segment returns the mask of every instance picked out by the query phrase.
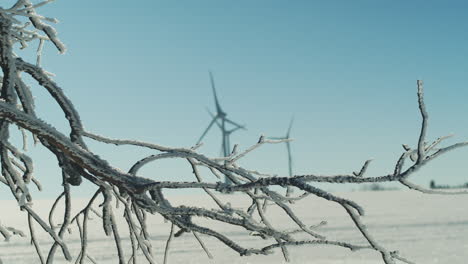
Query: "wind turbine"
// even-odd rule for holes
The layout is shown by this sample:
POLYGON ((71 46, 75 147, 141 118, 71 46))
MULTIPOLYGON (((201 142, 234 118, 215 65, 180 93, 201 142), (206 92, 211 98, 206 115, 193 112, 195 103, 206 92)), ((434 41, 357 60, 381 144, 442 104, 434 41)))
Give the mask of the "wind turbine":
MULTIPOLYGON (((288 160, 288 172, 290 177, 294 176, 293 175, 293 171, 292 168, 293 162, 291 152, 291 148, 289 138, 290 140, 290 134, 292 126, 294 121, 294 117, 292 117, 290 121, 289 126, 287 130, 286 135, 282 137, 270 137, 270 139, 279 140, 287 140, 285 142, 287 150, 288 160)), ((287 197, 289 197, 292 192, 292 189, 288 186, 286 194, 287 197)))
MULTIPOLYGON (((215 84, 213 76, 211 72, 209 72, 212 90, 214 98, 215 104, 216 113, 212 114, 208 109, 208 111, 212 118, 211 122, 209 124, 200 137, 197 142, 198 145, 204 137, 214 124, 216 123, 220 129, 222 134, 222 146, 221 144, 222 155, 225 157, 229 156, 231 152, 230 141, 230 135, 234 132, 240 129, 245 129, 245 126, 239 124, 227 118, 227 114, 221 107, 217 96, 215 84), (227 127, 228 125, 233 127, 228 129, 227 127)), ((225 180, 226 183, 230 183, 230 181, 227 177, 225 180)))

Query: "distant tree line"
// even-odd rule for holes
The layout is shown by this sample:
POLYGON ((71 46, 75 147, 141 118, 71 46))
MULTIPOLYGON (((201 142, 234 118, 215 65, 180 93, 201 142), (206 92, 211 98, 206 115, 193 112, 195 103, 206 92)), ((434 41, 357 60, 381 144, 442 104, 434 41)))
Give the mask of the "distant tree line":
POLYGON ((366 184, 361 186, 360 191, 385 191, 394 190, 398 190, 398 188, 396 187, 391 187, 385 186, 381 184, 377 183, 374 183, 370 184, 366 184))
POLYGON ((431 180, 430 183, 430 188, 433 189, 453 189, 468 188, 468 182, 461 185, 456 185, 452 186, 448 185, 437 185, 434 180, 431 180))

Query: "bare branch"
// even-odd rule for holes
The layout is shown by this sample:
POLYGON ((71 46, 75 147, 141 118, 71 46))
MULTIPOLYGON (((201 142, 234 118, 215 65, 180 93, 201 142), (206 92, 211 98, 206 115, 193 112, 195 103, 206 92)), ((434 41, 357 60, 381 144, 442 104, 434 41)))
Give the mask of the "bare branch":
MULTIPOLYGON (((113 139, 85 131, 79 114, 68 97, 41 66, 43 47, 50 40, 62 54, 65 49, 54 28, 46 22, 58 21, 36 13, 36 9, 53 1, 48 0, 34 4, 28 0, 18 0, 10 9, 0 9, 0 66, 2 70, 0 96, 0 184, 4 184, 18 204, 27 215, 31 240, 41 264, 54 262, 56 249, 60 248, 67 261, 75 259, 76 263, 97 262, 88 252, 90 212, 96 215, 105 233, 115 244, 119 264, 127 263, 124 254, 124 247, 117 223, 119 217, 126 220, 124 226, 128 228, 132 252, 127 262, 136 264, 140 252, 148 263, 156 263, 153 253, 147 214, 158 214, 172 225, 164 255, 164 264, 168 261, 171 239, 191 232, 208 257, 213 258, 199 235, 214 238, 242 256, 255 254, 264 255, 272 253, 273 249, 281 249, 285 260, 289 260, 289 247, 305 245, 332 245, 355 250, 368 249, 378 252, 385 264, 392 264, 398 261, 413 263, 397 253, 382 246, 372 235, 363 222, 364 209, 358 203, 315 187, 315 183, 352 184, 387 182, 396 182, 416 191, 433 194, 467 194, 468 191, 439 191, 426 189, 410 181, 410 176, 433 160, 452 150, 467 146, 468 142, 460 142, 446 146, 442 144, 449 136, 440 137, 430 143, 426 138, 428 126, 428 115, 424 101, 422 81, 417 80, 417 98, 422 121, 416 146, 403 145, 404 151, 398 158, 391 172, 381 175, 368 175, 367 170, 371 160, 367 160, 359 171, 346 174, 323 175, 317 174, 292 175, 289 139, 292 121, 289 126, 286 137, 273 139, 261 136, 256 143, 239 153, 237 145, 230 149, 230 134, 245 127, 226 118, 218 99, 213 78, 210 73, 213 94, 217 111, 200 140, 215 123, 223 132, 223 157, 210 157, 199 152, 200 143, 190 147, 170 147, 142 141, 125 139, 113 139), (344 241, 329 240, 319 232, 326 221, 313 225, 304 221, 291 203, 295 201, 306 202, 306 196, 313 196, 341 206, 362 236, 367 241, 365 245, 358 245, 344 241), (42 190, 40 179, 34 175, 33 159, 26 154, 28 133, 31 133, 35 144, 40 144, 54 155, 61 171, 63 191, 56 199, 51 208, 48 217, 43 218, 33 210, 33 194, 30 190, 31 184, 42 190), (264 144, 284 143, 288 146, 289 175, 283 176, 258 172, 255 168, 245 168, 236 163, 264 144), (136 160, 127 172, 118 168, 96 154, 85 145, 84 137, 107 144, 127 145, 152 151, 149 156, 136 160), (51 98, 57 103, 68 122, 70 133, 66 135, 39 118, 36 114, 32 90, 25 81, 30 76, 34 84, 46 90, 51 98), (143 178, 139 173, 140 169, 147 164, 170 158, 189 162, 195 181, 189 182, 165 178, 160 174, 154 173, 151 178, 143 178), (202 189, 206 198, 216 203, 216 208, 182 205, 173 207, 164 190, 173 189, 183 190, 190 188, 202 189), (71 185, 78 187, 83 179, 97 187, 88 204, 72 217, 71 212, 71 185), (224 230, 217 231, 199 218, 238 227, 262 244, 255 249, 233 240, 224 230), (77 256, 72 256, 66 243, 66 231, 74 221, 77 225, 80 238, 80 251, 77 256), (24 49, 34 40, 38 41, 35 64, 25 62, 13 52, 15 44, 24 49), (47 233, 52 244, 45 260, 34 229, 34 221, 47 233), (276 226, 269 216, 271 206, 278 209, 294 227, 284 230, 276 226), (222 200, 224 192, 247 199, 248 206, 237 208, 222 200), (12 126, 18 126, 23 137, 23 148, 17 147, 10 136, 12 126), (63 218, 59 224, 54 223, 57 207, 64 200, 63 218), (93 208, 94 202, 102 195, 101 212, 93 208), (296 197, 290 197, 292 187, 304 192, 296 197), (114 209, 123 206, 124 215, 114 214, 114 209), (277 192, 278 186, 286 188, 286 196, 277 192), (308 235, 306 239, 297 239, 298 235, 308 235), (210 177, 203 176, 204 168, 210 177), (231 130, 226 125, 235 126, 231 130), (181 229, 175 233, 175 227, 181 229)), ((13 235, 24 235, 19 229, 0 224, 0 233, 7 241, 13 235)))

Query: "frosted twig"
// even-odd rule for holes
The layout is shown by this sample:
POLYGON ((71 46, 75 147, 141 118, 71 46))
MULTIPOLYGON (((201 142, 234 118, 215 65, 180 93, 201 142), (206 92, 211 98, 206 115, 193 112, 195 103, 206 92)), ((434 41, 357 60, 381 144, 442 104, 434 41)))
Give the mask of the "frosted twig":
POLYGON ((62 192, 55 200, 49 212, 49 224, 52 229, 55 229, 56 227, 56 226, 53 222, 53 214, 57 205, 60 200, 65 194, 65 192, 62 192))
POLYGON ((246 155, 259 147, 264 144, 275 144, 292 141, 292 139, 282 139, 276 140, 266 139, 265 136, 261 135, 258 141, 258 142, 247 149, 243 152, 235 156, 231 159, 229 159, 228 163, 231 164, 233 164, 240 159, 246 156, 246 155))
POLYGON ((29 213, 28 215, 28 224, 31 238, 31 242, 34 246, 38 257, 41 264, 45 264, 45 261, 39 244, 37 241, 32 220, 32 217, 29 213))
POLYGON ((164 254, 164 259, 163 263, 165 264, 169 263, 167 261, 168 259, 170 247, 170 244, 173 238, 174 230, 174 223, 171 223, 170 233, 169 234, 168 238, 166 242, 164 254))
POLYGON ((278 243, 270 245, 266 247, 262 248, 262 251, 269 253, 271 249, 272 249, 283 246, 291 246, 310 245, 333 245, 342 247, 347 248, 353 251, 355 251, 363 249, 368 249, 372 247, 368 246, 361 246, 343 242, 326 240, 306 240, 304 241, 291 241, 278 243))
POLYGON ((425 137, 426 135, 428 115, 425 106, 423 96, 423 82, 420 80, 417 81, 418 95, 418 103, 420 112, 422 117, 422 121, 420 134, 418 142, 418 157, 416 163, 417 164, 421 163, 425 156, 426 152, 426 150, 424 144, 425 137))
POLYGON ((196 232, 192 232, 192 233, 199 243, 207 255, 209 259, 213 259, 213 257, 204 243, 196 232))
POLYGON ((364 164, 359 172, 353 172, 353 175, 357 177, 362 177, 366 171, 367 169, 367 168, 372 160, 372 159, 368 160, 364 163, 364 164))

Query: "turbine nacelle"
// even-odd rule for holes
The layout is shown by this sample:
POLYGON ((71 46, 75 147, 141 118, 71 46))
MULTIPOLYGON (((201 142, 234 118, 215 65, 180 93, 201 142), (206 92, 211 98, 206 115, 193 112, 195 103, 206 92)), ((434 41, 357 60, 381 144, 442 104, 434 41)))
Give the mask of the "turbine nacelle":
POLYGON ((229 136, 234 132, 241 129, 246 130, 245 125, 241 125, 227 118, 227 112, 223 111, 218 98, 215 84, 213 74, 209 72, 210 81, 216 110, 216 114, 213 114, 208 108, 207 111, 212 118, 212 119, 208 126, 204 131, 197 142, 198 145, 207 133, 215 123, 220 129, 222 133, 223 138, 222 145, 222 151, 224 156, 229 155, 226 153, 230 153, 230 145, 229 136), (233 128, 226 128, 227 125, 233 126, 233 128))

